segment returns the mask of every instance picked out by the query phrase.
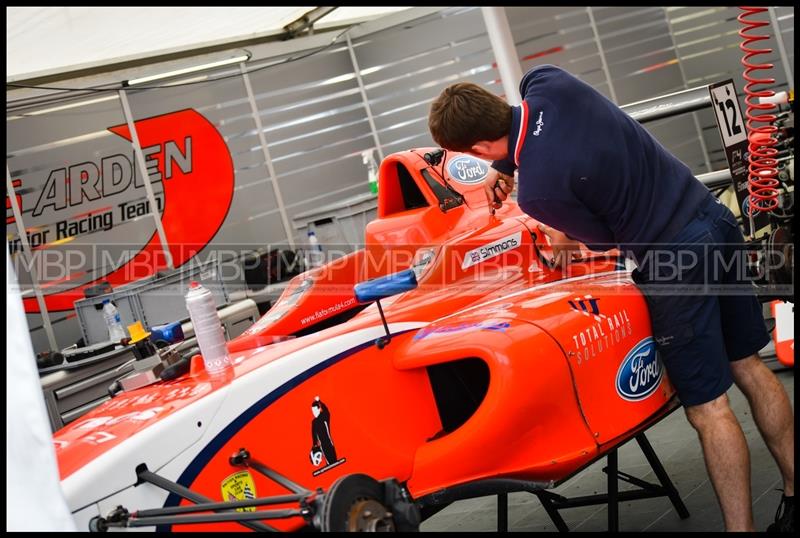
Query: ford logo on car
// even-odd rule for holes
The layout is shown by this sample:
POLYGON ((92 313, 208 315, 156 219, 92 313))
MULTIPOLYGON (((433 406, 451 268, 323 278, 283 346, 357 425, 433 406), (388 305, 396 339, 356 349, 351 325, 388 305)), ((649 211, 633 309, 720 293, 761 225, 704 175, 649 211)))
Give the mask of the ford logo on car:
POLYGON ((455 180, 460 183, 469 185, 478 183, 484 180, 488 173, 489 169, 489 164, 485 161, 469 156, 460 156, 451 160, 448 165, 448 174, 455 180))
POLYGON ((630 401, 637 401, 645 398, 655 391, 663 377, 663 369, 657 356, 655 343, 652 337, 647 337, 634 346, 627 355, 619 368, 616 380, 616 389, 621 398, 630 401))

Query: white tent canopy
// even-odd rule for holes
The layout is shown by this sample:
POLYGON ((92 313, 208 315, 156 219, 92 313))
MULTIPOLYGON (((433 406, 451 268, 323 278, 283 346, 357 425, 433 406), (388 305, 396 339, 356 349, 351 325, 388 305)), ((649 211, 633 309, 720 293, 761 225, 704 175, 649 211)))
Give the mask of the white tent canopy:
MULTIPOLYGON (((284 27, 316 7, 285 7, 7 7, 7 82, 11 82, 205 47, 281 34, 284 27)), ((338 7, 314 23, 315 29, 363 21, 408 8, 402 7, 348 7, 338 7)))

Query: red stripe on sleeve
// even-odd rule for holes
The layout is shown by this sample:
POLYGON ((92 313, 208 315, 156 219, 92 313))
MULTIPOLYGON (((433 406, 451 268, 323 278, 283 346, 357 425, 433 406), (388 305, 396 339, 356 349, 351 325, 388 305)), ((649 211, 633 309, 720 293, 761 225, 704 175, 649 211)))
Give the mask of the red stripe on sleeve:
POLYGON ((514 155, 515 164, 519 167, 519 155, 526 135, 528 119, 528 104, 523 100, 521 104, 521 111, 520 128, 517 139, 514 155))

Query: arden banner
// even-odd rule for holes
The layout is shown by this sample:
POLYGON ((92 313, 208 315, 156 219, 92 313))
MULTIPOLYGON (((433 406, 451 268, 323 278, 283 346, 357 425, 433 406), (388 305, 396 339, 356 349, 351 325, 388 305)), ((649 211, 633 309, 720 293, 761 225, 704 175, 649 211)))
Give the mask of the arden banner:
MULTIPOLYGON (((122 260, 63 276, 61 286, 44 290, 48 311, 72 310, 74 301, 84 297, 84 289, 104 280, 114 287, 152 274, 165 268, 165 257, 157 255, 162 249, 144 192, 144 181, 135 169, 133 149, 100 157, 94 161, 77 163, 16 179, 23 191, 39 178, 46 178, 41 189, 27 189, 30 195, 19 198, 26 225, 28 212, 36 225, 26 231, 32 248, 48 248, 91 236, 94 243, 103 246, 123 246, 122 260), (120 236, 114 229, 139 219, 150 225, 150 235, 135 235, 120 236)), ((224 139, 213 125, 195 110, 188 109, 136 121, 136 128, 151 181, 160 185, 156 200, 175 268, 180 267, 213 239, 226 217, 233 197, 234 175, 232 160, 224 139)), ((120 148, 130 148, 131 136, 127 125, 112 125, 107 129, 120 138, 120 148)), ((24 300, 26 312, 38 312, 38 305, 34 297, 24 300)), ((9 243, 11 255, 22 247, 18 237, 9 243)))

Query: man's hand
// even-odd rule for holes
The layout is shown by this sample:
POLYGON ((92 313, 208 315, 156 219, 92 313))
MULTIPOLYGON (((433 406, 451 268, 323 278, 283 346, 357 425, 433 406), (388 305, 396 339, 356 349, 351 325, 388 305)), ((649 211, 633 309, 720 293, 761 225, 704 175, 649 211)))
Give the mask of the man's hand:
POLYGON ((549 238, 553 253, 553 257, 551 263, 561 268, 562 272, 566 271, 566 267, 572 259, 580 258, 580 242, 566 236, 566 234, 544 224, 540 223, 537 228, 549 238))
POLYGON ((488 175, 484 182, 484 190, 491 208, 496 209, 500 208, 503 201, 505 201, 513 190, 515 182, 513 175, 510 176, 502 173, 490 167, 488 175))

